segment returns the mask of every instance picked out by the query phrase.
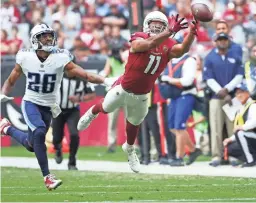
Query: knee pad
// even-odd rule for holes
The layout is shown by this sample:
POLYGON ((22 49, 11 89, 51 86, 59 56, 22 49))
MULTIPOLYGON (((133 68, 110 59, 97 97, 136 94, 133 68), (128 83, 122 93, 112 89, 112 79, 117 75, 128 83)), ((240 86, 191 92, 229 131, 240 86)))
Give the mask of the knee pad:
POLYGON ((45 127, 40 127, 36 128, 33 132, 33 137, 34 143, 39 144, 44 143, 45 141, 46 134, 47 132, 45 127))

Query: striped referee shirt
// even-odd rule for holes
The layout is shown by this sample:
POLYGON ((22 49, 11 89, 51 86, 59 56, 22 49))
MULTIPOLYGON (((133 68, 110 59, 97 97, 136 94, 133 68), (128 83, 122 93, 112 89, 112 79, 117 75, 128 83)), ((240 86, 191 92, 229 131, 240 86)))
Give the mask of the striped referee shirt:
POLYGON ((86 94, 95 92, 95 88, 89 83, 78 78, 69 78, 64 74, 61 84, 61 86, 58 95, 58 103, 61 109, 71 109, 76 107, 80 104, 71 102, 69 99, 70 96, 74 96, 79 95, 79 97, 83 97, 86 94))

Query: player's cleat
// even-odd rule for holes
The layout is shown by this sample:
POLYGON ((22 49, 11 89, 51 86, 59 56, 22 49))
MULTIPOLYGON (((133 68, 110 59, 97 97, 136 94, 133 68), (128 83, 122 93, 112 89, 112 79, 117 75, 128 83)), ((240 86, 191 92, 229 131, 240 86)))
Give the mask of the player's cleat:
POLYGON ((138 173, 140 170, 140 162, 137 156, 134 146, 128 146, 127 143, 124 143, 122 146, 123 151, 127 153, 128 157, 129 167, 130 165, 131 170, 135 172, 136 173, 138 173))
POLYGON ((51 174, 48 174, 48 175, 44 177, 44 181, 46 186, 48 190, 51 190, 55 189, 54 190, 59 187, 62 183, 62 180, 56 178, 55 175, 51 174))
POLYGON ((92 108, 95 106, 92 106, 80 119, 78 123, 77 128, 79 130, 83 130, 87 128, 88 128, 88 127, 92 121, 93 120, 99 115, 97 114, 98 115, 94 115, 92 112, 92 108))
POLYGON ((4 118, 0 121, 0 132, 2 137, 8 135, 4 133, 4 128, 7 127, 11 126, 11 124, 8 119, 4 118))
POLYGON ((247 167, 251 167, 256 166, 256 161, 254 161, 250 163, 246 163, 242 164, 241 168, 242 166, 242 168, 247 167))

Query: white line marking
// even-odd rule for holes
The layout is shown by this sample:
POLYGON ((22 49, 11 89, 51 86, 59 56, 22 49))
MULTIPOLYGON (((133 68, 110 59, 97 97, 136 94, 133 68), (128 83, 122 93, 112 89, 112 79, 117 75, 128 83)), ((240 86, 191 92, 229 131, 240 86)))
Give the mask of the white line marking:
MULTIPOLYGON (((88 185, 90 186, 85 185, 81 185, 74 187, 70 185, 71 186, 61 186, 61 188, 103 188, 101 187, 108 188, 119 188, 119 187, 123 188, 130 187, 128 188, 135 186, 133 185, 88 185)), ((168 184, 166 185, 161 185, 161 187, 196 187, 209 186, 209 184, 192 184, 188 185, 184 184, 177 184, 173 185, 168 184)), ((31 189, 42 188, 46 188, 43 186, 32 186, 28 187, 22 186, 3 186, 0 188, 5 189, 31 189)), ((232 186, 238 186, 242 187, 247 186, 252 186, 256 185, 256 183, 248 183, 246 184, 232 184, 232 186)), ((225 184, 211 184, 210 186, 216 187, 225 186, 230 186, 230 184, 229 184, 223 183, 225 184)), ((156 186, 150 186, 153 187, 158 187, 156 186)))

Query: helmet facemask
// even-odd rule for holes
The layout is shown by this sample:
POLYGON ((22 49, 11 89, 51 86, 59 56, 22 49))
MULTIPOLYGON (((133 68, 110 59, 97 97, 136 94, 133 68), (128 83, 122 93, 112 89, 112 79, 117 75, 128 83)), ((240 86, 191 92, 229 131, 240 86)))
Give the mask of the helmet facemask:
POLYGON ((150 35, 155 35, 160 33, 166 30, 167 26, 166 24, 165 26, 165 23, 161 21, 151 21, 148 23, 149 31, 150 35))
POLYGON ((45 31, 38 33, 32 37, 32 43, 35 49, 38 50, 42 50, 46 52, 51 52, 53 50, 57 43, 57 39, 56 34, 54 31, 45 31), (51 41, 48 40, 49 36, 46 36, 46 34, 50 34, 52 37, 51 41))

